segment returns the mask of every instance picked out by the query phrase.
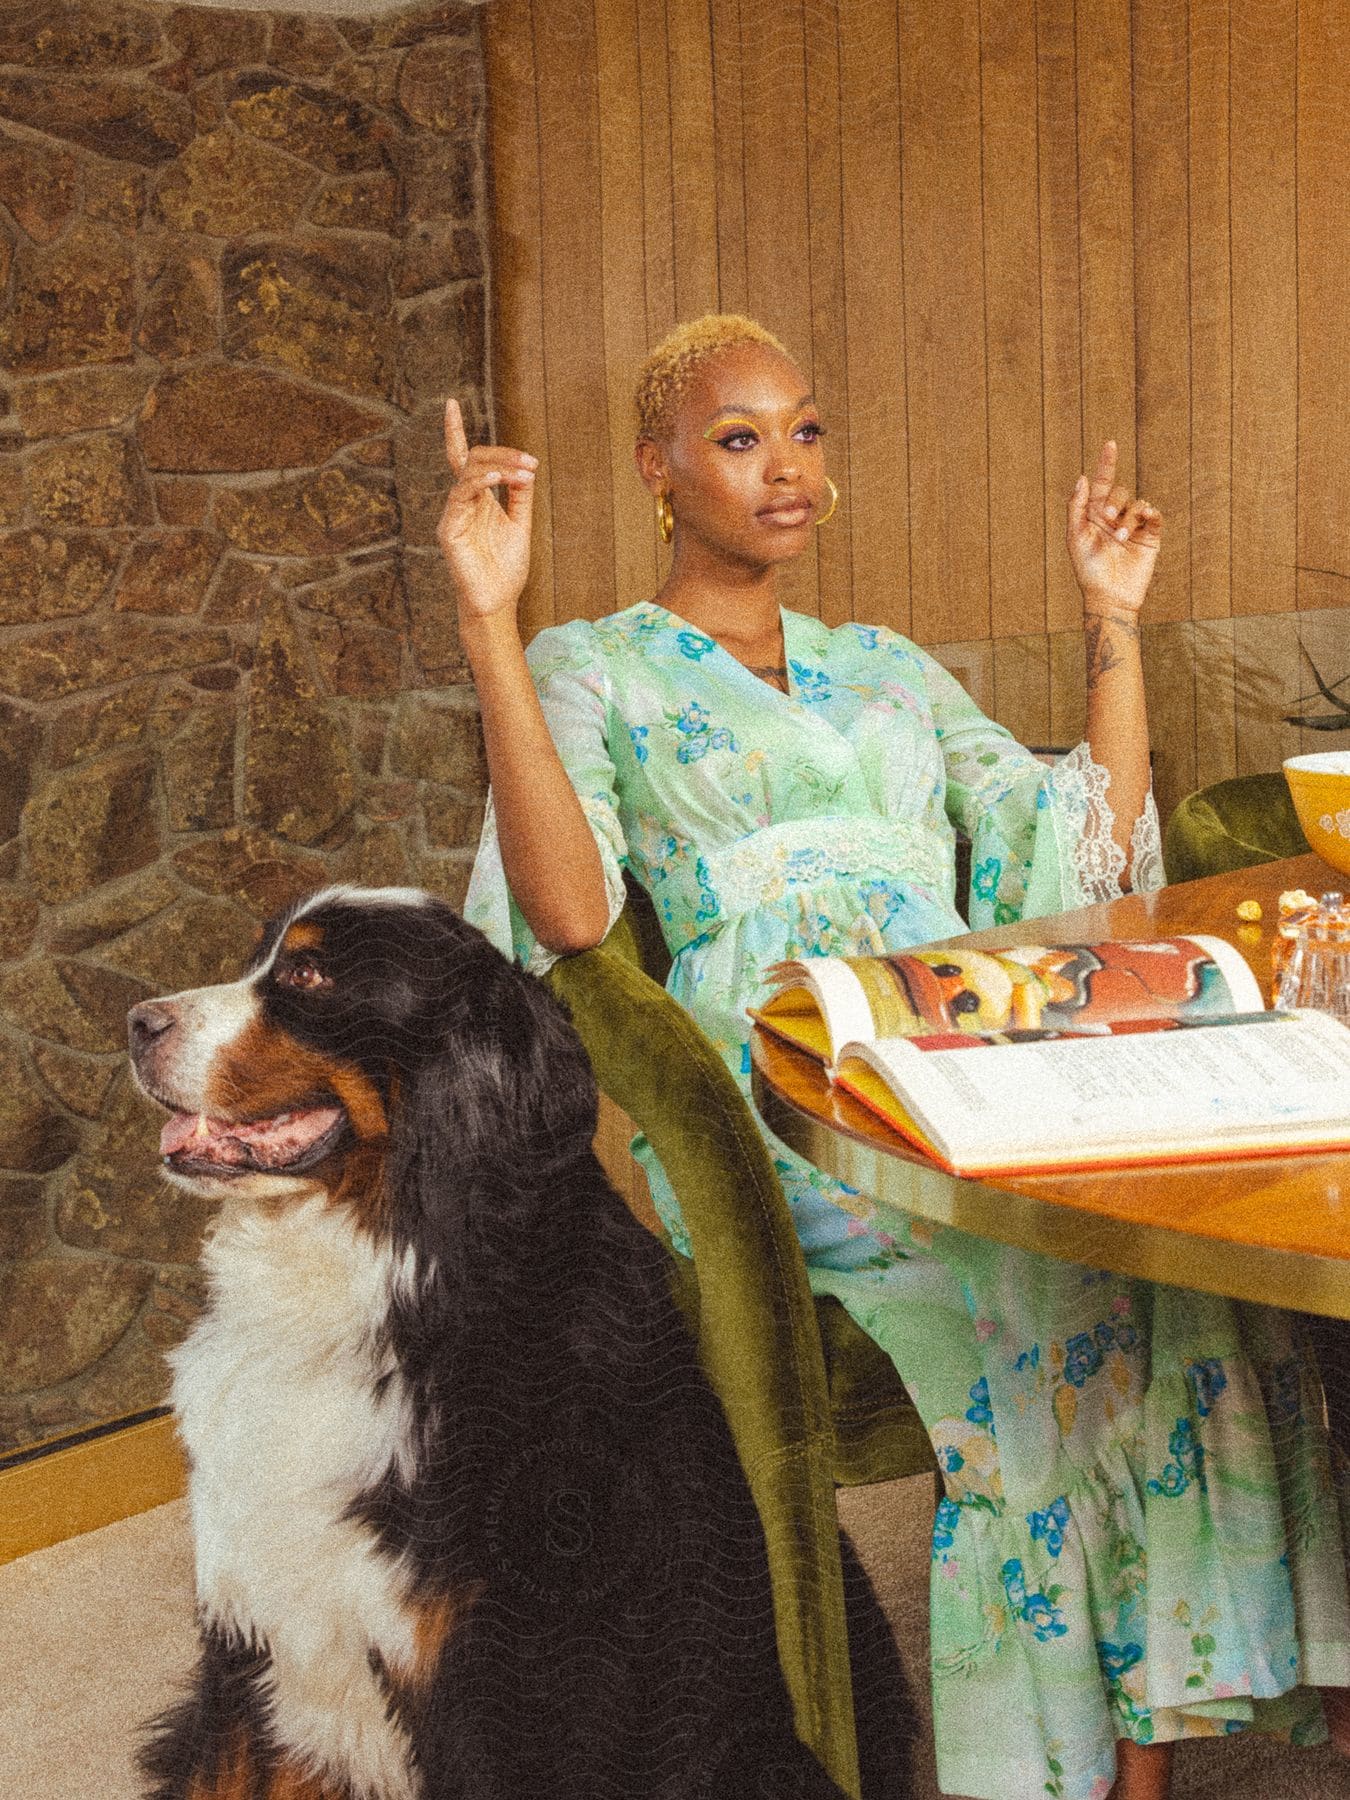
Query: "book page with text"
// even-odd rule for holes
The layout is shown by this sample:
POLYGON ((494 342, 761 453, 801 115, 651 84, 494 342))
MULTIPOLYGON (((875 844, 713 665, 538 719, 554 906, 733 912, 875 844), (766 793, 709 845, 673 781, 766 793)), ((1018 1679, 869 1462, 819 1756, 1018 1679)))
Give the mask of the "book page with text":
POLYGON ((1059 1154, 1069 1141, 1084 1148, 1120 1141, 1156 1144, 1197 1134, 1208 1137, 1277 1135, 1290 1128, 1320 1124, 1350 1128, 1350 1031, 1324 1015, 1310 1013, 1137 1036, 1094 1037, 1002 1045, 981 1054, 981 1046, 925 1052, 900 1039, 874 1045, 874 1059, 918 1119, 956 1161, 994 1151, 1014 1155, 1039 1146, 1059 1154))

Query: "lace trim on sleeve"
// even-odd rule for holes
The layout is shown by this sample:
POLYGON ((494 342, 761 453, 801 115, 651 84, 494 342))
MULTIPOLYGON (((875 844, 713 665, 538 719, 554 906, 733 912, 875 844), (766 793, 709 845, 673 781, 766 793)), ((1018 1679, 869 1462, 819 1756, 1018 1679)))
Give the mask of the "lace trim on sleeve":
POLYGON ((1165 885, 1166 879, 1162 850, 1160 822, 1151 785, 1143 808, 1132 829, 1130 865, 1132 889, 1139 893, 1156 891, 1165 885))
POLYGON ((1159 822, 1151 787, 1143 808, 1132 829, 1129 859, 1113 838, 1115 815, 1106 794, 1111 778, 1108 768, 1094 761, 1087 743, 1081 743, 1054 765, 1050 781, 1077 896, 1064 898, 1067 906, 1097 903, 1122 897, 1122 880, 1128 865, 1133 891, 1150 892, 1164 885, 1159 822))

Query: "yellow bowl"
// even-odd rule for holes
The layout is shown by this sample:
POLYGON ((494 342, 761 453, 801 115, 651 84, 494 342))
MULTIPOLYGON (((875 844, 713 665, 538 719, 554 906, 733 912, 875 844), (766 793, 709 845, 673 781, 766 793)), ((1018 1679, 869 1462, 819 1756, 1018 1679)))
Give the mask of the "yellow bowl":
POLYGON ((1311 849, 1338 870, 1350 876, 1350 750, 1303 755, 1285 760, 1283 769, 1298 818, 1311 849))

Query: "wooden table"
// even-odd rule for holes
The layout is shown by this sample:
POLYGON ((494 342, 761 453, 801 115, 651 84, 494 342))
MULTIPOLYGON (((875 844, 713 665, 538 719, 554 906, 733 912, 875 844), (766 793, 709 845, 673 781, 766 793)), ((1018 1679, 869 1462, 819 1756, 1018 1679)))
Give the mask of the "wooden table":
MULTIPOLYGON (((814 1060, 756 1028, 752 1038, 754 1097, 763 1119, 791 1148, 881 1205, 891 1206, 1007 1244, 1162 1282, 1350 1320, 1350 1152, 1298 1154, 1225 1162, 973 1180, 938 1170, 853 1098, 833 1088, 814 1060)), ((1065 942, 1202 933, 1226 939, 1244 954, 1265 992, 1269 992, 1269 954, 1280 891, 1301 886, 1316 894, 1350 885, 1319 857, 1308 855, 1018 925, 984 931, 951 941, 991 949, 1027 941, 1065 942), (1260 925, 1242 925, 1235 904, 1250 897, 1261 901, 1265 915, 1260 925)))

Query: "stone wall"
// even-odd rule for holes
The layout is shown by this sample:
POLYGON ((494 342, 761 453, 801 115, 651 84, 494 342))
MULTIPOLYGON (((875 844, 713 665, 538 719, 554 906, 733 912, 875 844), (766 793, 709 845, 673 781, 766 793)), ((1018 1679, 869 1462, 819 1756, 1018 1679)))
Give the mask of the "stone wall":
POLYGON ((157 1174, 158 1113, 133 1091, 123 1053, 128 1005, 236 972, 260 917, 328 879, 417 883, 459 900, 476 839, 484 778, 476 717, 432 541, 444 485, 439 412, 447 392, 463 396, 472 430, 486 420, 483 70, 477 11, 449 2, 370 23, 251 12, 41 0, 0 11, 0 423, 8 475, 0 487, 0 1347, 0 1449, 157 1403, 165 1391, 161 1350, 179 1337, 200 1299, 195 1259, 205 1210, 157 1174))

